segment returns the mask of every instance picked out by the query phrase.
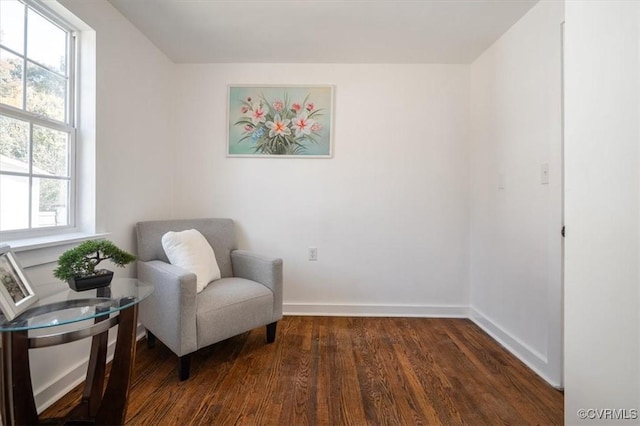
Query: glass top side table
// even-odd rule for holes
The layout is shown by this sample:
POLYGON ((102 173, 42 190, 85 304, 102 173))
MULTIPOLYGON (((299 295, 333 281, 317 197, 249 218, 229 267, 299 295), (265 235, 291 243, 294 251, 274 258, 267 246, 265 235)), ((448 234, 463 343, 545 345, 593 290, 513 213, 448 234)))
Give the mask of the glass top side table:
POLYGON ((153 292, 153 286, 132 278, 124 278, 122 279, 114 279, 109 286, 96 289, 77 292, 68 288, 51 294, 40 299, 26 311, 11 321, 7 321, 5 317, 0 312, 0 332, 8 332, 53 327, 68 324, 111 314, 127 308, 142 301, 153 292))
POLYGON ((67 288, 44 297, 10 322, 0 313, 0 332, 2 336, 2 367, 0 371, 2 396, 0 401, 3 424, 39 424, 33 393, 29 365, 29 350, 57 345, 91 337, 92 341, 88 369, 81 403, 63 420, 72 420, 102 424, 124 424, 129 390, 135 356, 137 319, 137 305, 153 292, 153 286, 135 278, 114 279, 108 287, 78 292, 67 288), (103 395, 105 379, 108 329, 119 324, 115 351, 108 383, 103 395), (50 328, 55 333, 29 337, 29 330, 50 328), (55 331, 56 327, 76 323, 72 331, 55 331))

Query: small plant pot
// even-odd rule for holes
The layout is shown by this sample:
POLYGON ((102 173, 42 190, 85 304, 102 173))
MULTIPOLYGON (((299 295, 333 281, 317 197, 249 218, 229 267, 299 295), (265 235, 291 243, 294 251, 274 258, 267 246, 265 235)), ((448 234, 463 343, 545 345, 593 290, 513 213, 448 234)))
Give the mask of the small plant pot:
POLYGON ((67 281, 70 288, 75 291, 83 291, 102 287, 107 286, 111 283, 114 273, 111 271, 106 270, 102 270, 102 273, 90 276, 78 278, 73 278, 67 281))

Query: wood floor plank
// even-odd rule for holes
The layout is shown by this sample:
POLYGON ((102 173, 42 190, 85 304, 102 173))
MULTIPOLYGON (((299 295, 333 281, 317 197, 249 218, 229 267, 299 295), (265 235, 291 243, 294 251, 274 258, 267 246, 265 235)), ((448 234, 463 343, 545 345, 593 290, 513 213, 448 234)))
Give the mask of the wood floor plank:
MULTIPOLYGON (((284 396, 281 414, 279 420, 279 424, 311 425, 311 420, 306 412, 304 401, 309 397, 309 372, 311 341, 310 335, 312 323, 298 320, 291 321, 295 326, 288 329, 286 334, 282 339, 289 347, 287 356, 283 361, 282 375, 280 379, 280 394, 284 396)), ((309 400, 310 404, 314 402, 309 400)))
MULTIPOLYGON (((148 349, 144 340, 139 342, 127 416, 127 425, 463 425, 561 425, 563 420, 563 395, 545 382, 468 319, 305 317, 290 316, 280 320, 275 343, 266 345, 264 326, 193 353, 190 380, 179 382, 177 372, 178 358, 158 340, 155 348, 148 349)), ((79 386, 46 410, 40 417, 62 417, 81 397, 79 386)))
POLYGON ((521 361, 512 356, 503 347, 490 345, 493 341, 475 325, 463 327, 458 324, 450 330, 456 334, 458 343, 464 342, 467 348, 465 352, 492 383, 499 388, 511 391, 519 397, 512 399, 511 404, 522 420, 527 420, 527 424, 549 423, 553 421, 553 417, 547 416, 547 412, 532 412, 530 407, 547 405, 554 406, 556 410, 562 409, 562 403, 556 399, 551 398, 551 394, 539 391, 548 388, 548 384, 539 377, 535 376, 529 380, 528 375, 523 377, 523 373, 530 373, 529 369, 524 366, 521 361))
MULTIPOLYGON (((351 339, 351 332, 354 320, 353 318, 340 318, 336 320, 338 324, 337 331, 335 335, 335 343, 331 348, 327 348, 327 356, 332 362, 331 376, 332 384, 331 394, 334 396, 329 402, 332 406, 337 403, 339 404, 339 415, 337 424, 346 425, 357 425, 362 424, 365 417, 365 408, 360 398, 362 394, 362 386, 356 374, 354 374, 357 370, 356 350, 351 339), (351 374, 345 374, 348 370, 351 374)), ((328 332, 333 331, 330 328, 328 332)))
POLYGON ((402 348, 411 365, 423 391, 427 399, 426 403, 437 413, 439 423, 448 424, 459 424, 463 423, 462 419, 454 401, 450 397, 453 386, 450 379, 443 370, 443 366, 437 357, 444 354, 439 348, 445 337, 444 333, 440 334, 436 322, 430 322, 431 326, 427 327, 421 327, 423 323, 418 319, 395 319, 398 333, 402 336, 396 344, 402 348))

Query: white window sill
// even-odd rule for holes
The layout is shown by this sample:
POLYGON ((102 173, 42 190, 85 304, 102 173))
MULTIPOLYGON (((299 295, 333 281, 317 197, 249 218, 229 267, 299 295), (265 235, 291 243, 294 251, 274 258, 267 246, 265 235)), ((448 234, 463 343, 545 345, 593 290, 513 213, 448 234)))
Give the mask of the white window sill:
POLYGON ((16 253, 22 266, 26 268, 49 263, 56 262, 61 254, 65 251, 78 243, 89 240, 101 239, 109 235, 108 233, 88 233, 78 232, 74 233, 52 235, 32 238, 11 240, 2 240, 1 244, 8 244, 13 252, 16 253))
POLYGON ((61 234, 38 237, 3 241, 1 243, 10 245, 14 252, 19 252, 39 249, 43 248, 52 247, 80 242, 88 240, 99 239, 109 235, 108 233, 89 233, 77 232, 75 233, 61 234))

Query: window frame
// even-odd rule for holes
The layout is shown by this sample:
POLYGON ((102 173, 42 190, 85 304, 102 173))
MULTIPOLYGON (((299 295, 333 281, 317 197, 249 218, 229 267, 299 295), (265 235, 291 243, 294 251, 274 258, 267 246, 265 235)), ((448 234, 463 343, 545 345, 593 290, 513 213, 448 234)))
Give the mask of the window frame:
POLYGON ((78 201, 77 194, 78 183, 76 170, 77 140, 78 126, 77 128, 79 85, 79 61, 80 31, 60 16, 39 1, 29 0, 19 0, 25 7, 23 35, 23 53, 21 54, 3 45, 2 48, 13 55, 19 56, 22 62, 22 109, 0 103, 0 115, 13 119, 27 122, 29 126, 28 145, 28 173, 12 172, 1 172, 2 175, 27 177, 29 181, 29 194, 28 228, 9 230, 0 230, 0 241, 18 240, 67 234, 78 231, 77 220, 78 201), (61 121, 38 114, 27 110, 27 64, 33 64, 57 75, 61 76, 60 72, 50 69, 50 67, 28 58, 28 8, 40 15, 58 27, 66 33, 66 80, 65 120, 61 121), (67 198, 68 206, 68 224, 60 225, 37 227, 33 227, 33 180, 40 178, 68 181, 68 194, 67 198), (38 126, 56 131, 65 132, 68 136, 67 156, 68 162, 68 177, 63 177, 59 175, 50 176, 33 172, 33 149, 34 143, 33 136, 34 126, 38 126))

